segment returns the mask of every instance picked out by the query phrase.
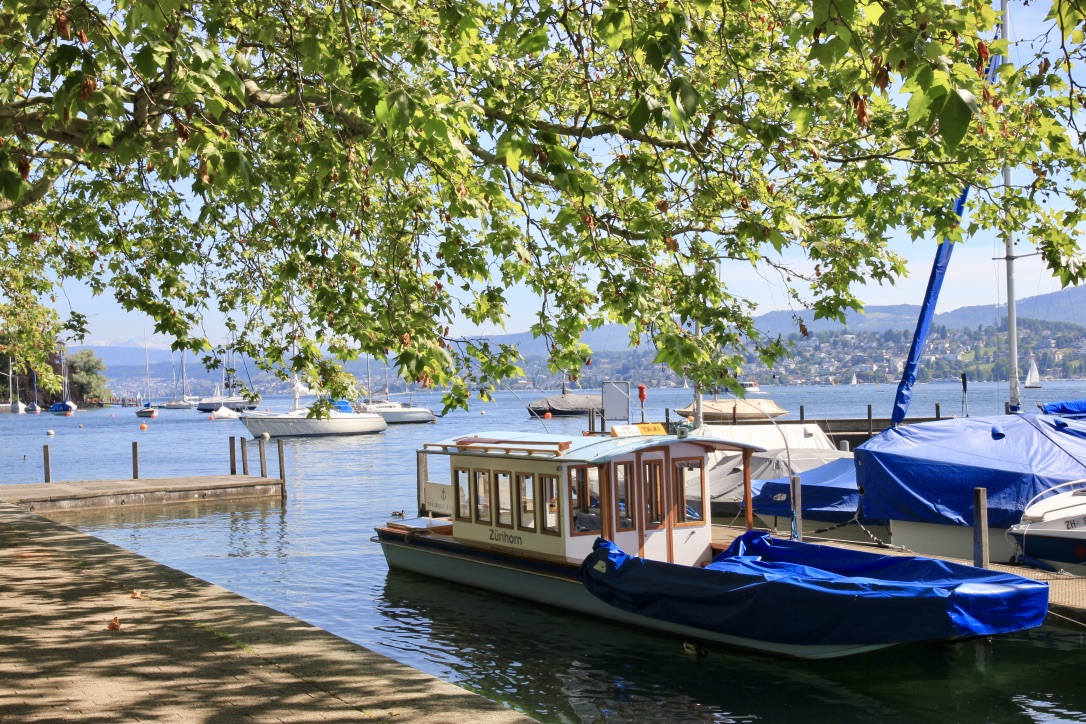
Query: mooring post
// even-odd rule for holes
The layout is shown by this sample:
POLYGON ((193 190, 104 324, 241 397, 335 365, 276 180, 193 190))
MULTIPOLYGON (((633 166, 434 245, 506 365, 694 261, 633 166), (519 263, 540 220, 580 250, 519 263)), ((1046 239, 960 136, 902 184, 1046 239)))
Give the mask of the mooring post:
POLYGON ((867 433, 869 438, 873 436, 873 407, 870 403, 867 406, 867 433))
POLYGON ((248 440, 242 437, 241 442, 242 475, 248 476, 249 472, 248 463, 247 446, 248 440))
POLYGON ((230 475, 237 475, 236 445, 234 436, 230 436, 229 441, 229 469, 230 475))
POLYGON ((139 478, 138 453, 138 441, 132 441, 132 477, 134 480, 139 478))
POLYGON ((989 551, 988 522, 986 488, 978 487, 974 489, 974 565, 978 567, 987 568, 990 562, 989 551))
POLYGON ((267 478, 266 442, 264 438, 260 438, 258 442, 260 473, 260 477, 267 478))
POLYGON ((46 443, 43 447, 44 469, 44 482, 48 483, 51 482, 51 475, 50 454, 49 445, 46 443))
POLYGON ((940 403, 936 402, 935 405, 935 416, 936 420, 940 420, 941 418, 941 410, 940 403))
POLYGON ((279 474, 281 489, 281 498, 286 501, 287 495, 285 468, 285 460, 284 443, 282 439, 277 439, 277 446, 279 469, 279 474))
POLYGON ((805 419, 805 410, 804 405, 800 405, 799 412, 799 419, 802 423, 805 419))

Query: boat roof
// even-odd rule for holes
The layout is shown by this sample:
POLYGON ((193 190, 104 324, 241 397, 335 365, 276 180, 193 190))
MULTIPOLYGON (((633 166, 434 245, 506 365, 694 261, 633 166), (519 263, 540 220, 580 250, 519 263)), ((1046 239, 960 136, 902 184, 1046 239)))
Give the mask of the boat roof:
POLYGON ((529 458, 553 458, 568 462, 599 464, 643 449, 684 443, 697 445, 707 450, 749 450, 762 453, 765 448, 746 443, 695 435, 680 437, 676 435, 655 435, 611 436, 591 435, 573 436, 531 432, 498 430, 458 436, 445 440, 425 444, 421 452, 436 454, 464 454, 529 458))

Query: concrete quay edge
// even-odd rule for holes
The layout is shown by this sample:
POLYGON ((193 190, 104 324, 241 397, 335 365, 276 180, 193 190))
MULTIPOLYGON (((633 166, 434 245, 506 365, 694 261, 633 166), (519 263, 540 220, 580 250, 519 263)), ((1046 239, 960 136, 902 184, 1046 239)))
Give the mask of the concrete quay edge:
POLYGON ((123 721, 229 722, 395 721, 446 724, 468 720, 476 724, 499 724, 534 721, 527 716, 209 583, 10 504, 0 502, 0 722, 123 721))

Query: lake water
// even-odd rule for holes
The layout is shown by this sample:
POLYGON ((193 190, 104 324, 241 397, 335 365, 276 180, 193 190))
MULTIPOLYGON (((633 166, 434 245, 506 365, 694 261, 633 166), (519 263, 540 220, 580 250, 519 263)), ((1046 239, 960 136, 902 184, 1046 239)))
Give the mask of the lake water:
MULTIPOLYGON (((704 657, 685 655, 679 641, 387 569, 372 529, 415 503, 415 451, 425 442, 484 430, 540 430, 543 424, 528 418, 524 405, 547 393, 500 393, 496 401, 451 414, 432 425, 393 426, 380 436, 286 441, 287 502, 177 506, 80 514, 62 519, 89 533, 209 581, 548 722, 625 721, 977 721, 1086 721, 1086 633, 1047 628, 986 642, 904 646, 850 658, 820 662, 781 661, 714 648, 704 657)), ((247 436, 239 421, 212 421, 198 412, 163 410, 156 420, 139 420, 130 407, 81 411, 72 417, 0 415, 0 482, 41 482, 43 445, 49 444, 53 480, 130 478, 132 441, 139 442, 140 477, 227 473, 229 436, 247 436)), ((876 416, 889 416, 893 385, 852 387, 765 387, 763 396, 796 413, 802 403, 806 417, 865 417, 870 403, 876 416)), ((964 406, 959 384, 918 385, 911 407, 914 415, 961 414, 964 406)), ((970 384, 968 405, 973 415, 1002 413, 1006 384, 970 384)), ((1037 402, 1086 397, 1086 381, 1048 383, 1025 399, 1023 409, 1034 410, 1037 402)), ((647 419, 690 403, 691 390, 648 390, 647 419)), ((548 420, 550 432, 580 435, 585 419, 548 420)), ((415 400, 439 409, 438 395, 418 395, 415 400)), ((273 397, 263 405, 285 410, 290 400, 273 397)), ((257 470, 255 444, 250 453, 251 471, 257 470)), ((275 476, 278 464, 273 452, 268 467, 275 476)))

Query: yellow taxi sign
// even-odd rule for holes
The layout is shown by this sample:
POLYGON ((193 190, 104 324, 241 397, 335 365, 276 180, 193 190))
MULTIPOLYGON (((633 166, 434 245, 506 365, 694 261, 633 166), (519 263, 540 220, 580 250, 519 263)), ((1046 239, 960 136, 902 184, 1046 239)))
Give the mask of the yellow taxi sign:
POLYGON ((640 423, 636 425, 642 435, 666 435, 667 431, 662 423, 640 423))

